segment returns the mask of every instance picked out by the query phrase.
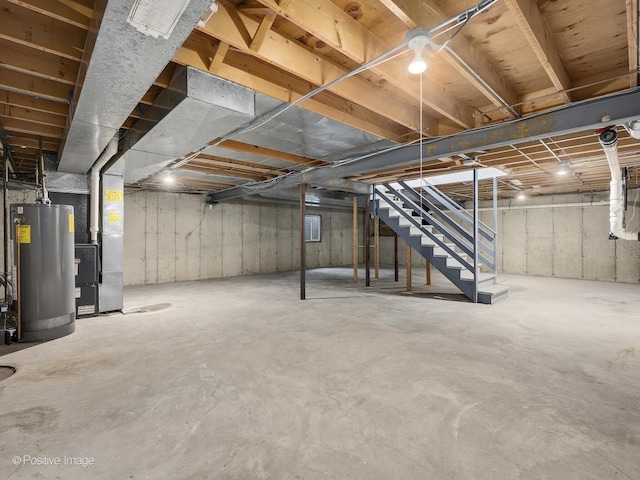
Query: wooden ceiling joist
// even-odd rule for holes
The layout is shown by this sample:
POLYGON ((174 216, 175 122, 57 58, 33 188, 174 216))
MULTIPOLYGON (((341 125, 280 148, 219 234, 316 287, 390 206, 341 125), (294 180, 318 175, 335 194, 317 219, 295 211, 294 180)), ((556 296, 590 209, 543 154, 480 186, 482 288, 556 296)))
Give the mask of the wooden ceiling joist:
POLYGON ((6 0, 9 2, 23 7, 51 18, 88 31, 93 11, 93 1, 87 0, 67 0, 63 1, 41 0, 6 0))
POLYGON ((629 70, 631 76, 629 80, 630 87, 633 88, 638 86, 638 62, 639 48, 638 11, 638 0, 626 0, 627 37, 628 52, 629 70))
MULTIPOLYGON (((221 7, 201 31, 212 37, 229 44, 243 52, 253 54, 265 61, 312 83, 318 87, 349 73, 346 69, 312 52, 305 47, 273 31, 269 32, 259 52, 251 52, 246 44, 251 41, 237 25, 238 18, 246 31, 254 34, 260 23, 237 10, 234 6, 224 0, 220 0, 221 7)), ((343 98, 389 118, 396 122, 415 130, 419 127, 419 110, 416 105, 410 105, 402 102, 361 78, 351 77, 328 89, 343 98)))
MULTIPOLYGON (((494 68, 462 35, 458 35, 451 43, 450 47, 473 71, 471 71, 446 49, 439 54, 463 77, 497 107, 501 108, 517 103, 518 97, 512 89, 494 68), (476 77, 480 77, 484 81, 481 81, 476 77)), ((408 0, 380 0, 386 7, 411 29, 421 26, 432 28, 447 20, 447 17, 434 0, 426 0, 419 2, 408 0)), ((504 109, 508 116, 513 117, 512 111, 504 109)))
POLYGON ((227 140, 216 146, 241 153, 246 153, 274 159, 299 165, 310 166, 317 166, 326 165, 326 162, 321 161, 298 155, 293 154, 255 145, 240 142, 233 140, 227 140))
POLYGON ((70 60, 81 61, 86 37, 86 30, 58 21, 28 9, 21 5, 16 5, 7 0, 0 0, 0 11, 2 11, 2 29, 0 29, 0 38, 31 48, 59 56, 70 60))
MULTIPOLYGON (((252 89, 269 96, 288 103, 295 101, 315 89, 314 85, 290 75, 254 58, 237 51, 229 51, 224 58, 224 62, 217 67, 215 74, 221 77, 252 89)), ((410 133, 408 129, 379 114, 370 111, 350 101, 327 92, 323 92, 299 104, 302 108, 381 137, 403 142, 410 133)), ((201 44, 208 41, 200 35, 191 35, 173 58, 175 62, 208 71, 209 67, 197 53, 201 44)), ((430 125, 431 129, 437 129, 437 124, 434 120, 430 125)))
MULTIPOLYGON (((293 22, 304 30, 346 56, 361 64, 369 61, 389 51, 392 46, 386 44, 340 8, 329 0, 317 0, 313 2, 278 2, 274 0, 258 0, 264 5, 293 22)), ((423 92, 423 100, 427 107, 432 109, 464 128, 469 128, 474 125, 472 109, 458 98, 453 96, 444 86, 438 84, 432 80, 429 88, 423 92)), ((390 64, 383 63, 370 70, 419 101, 420 94, 416 81, 407 78, 406 72, 402 72, 390 64)))
POLYGON ((570 87, 571 83, 561 59, 554 41, 553 36, 547 24, 541 14, 535 0, 504 0, 514 16, 519 27, 522 31, 557 91, 562 93, 565 103, 571 102, 571 96, 566 92, 570 87))

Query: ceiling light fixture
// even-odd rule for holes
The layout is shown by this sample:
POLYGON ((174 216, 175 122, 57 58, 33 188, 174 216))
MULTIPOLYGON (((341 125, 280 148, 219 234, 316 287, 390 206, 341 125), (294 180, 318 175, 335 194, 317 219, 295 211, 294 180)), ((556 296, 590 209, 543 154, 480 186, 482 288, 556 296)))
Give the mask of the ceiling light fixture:
POLYGON ((414 57, 408 67, 408 71, 413 74, 421 74, 427 69, 427 65, 422 56, 423 49, 430 44, 431 38, 428 30, 422 27, 419 27, 407 33, 407 45, 414 53, 414 57))
POLYGON ((171 173, 168 173, 164 175, 163 179, 164 183, 169 184, 171 184, 175 183, 175 180, 171 173))
POLYGON ((517 197, 519 200, 523 200, 527 197, 526 196, 524 191, 520 191, 517 197))
POLYGON ((558 163, 558 167, 559 167, 556 173, 558 175, 562 176, 566 175, 571 172, 566 161, 559 161, 558 163))

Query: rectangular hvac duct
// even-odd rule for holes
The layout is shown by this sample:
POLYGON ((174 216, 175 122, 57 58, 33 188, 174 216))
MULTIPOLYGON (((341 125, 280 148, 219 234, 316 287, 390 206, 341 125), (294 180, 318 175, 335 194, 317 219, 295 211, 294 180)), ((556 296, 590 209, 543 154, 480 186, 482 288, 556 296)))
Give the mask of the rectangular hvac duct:
MULTIPOLYGON (((212 0, 190 0, 172 25, 173 29, 166 40, 161 34, 157 39, 140 31, 127 21, 135 4, 130 0, 97 0, 90 29, 87 39, 83 61, 70 107, 69 121, 60 151, 59 172, 86 173, 109 142, 117 133, 132 111, 195 27, 198 21, 212 3, 212 0)), ((166 2, 155 2, 153 14, 147 19, 150 23, 154 16, 161 15, 166 2)))
POLYGON ((169 87, 162 92, 152 106, 148 107, 141 118, 137 121, 121 143, 120 148, 125 150, 114 166, 118 169, 124 161, 124 171, 125 183, 133 183, 158 170, 173 160, 206 146, 208 142, 224 135, 252 120, 255 115, 255 92, 247 88, 191 67, 179 67, 176 71, 169 87))

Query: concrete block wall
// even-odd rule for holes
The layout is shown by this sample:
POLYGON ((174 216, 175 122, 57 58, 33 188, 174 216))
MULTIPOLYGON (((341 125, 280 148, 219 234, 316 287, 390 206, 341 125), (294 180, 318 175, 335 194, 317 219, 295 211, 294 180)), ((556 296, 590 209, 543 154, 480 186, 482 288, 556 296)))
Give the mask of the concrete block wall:
MULTIPOLYGON (((139 285, 214 278, 297 269, 299 265, 299 208, 293 205, 258 202, 239 200, 219 203, 210 207, 205 204, 203 196, 131 190, 125 190, 124 285, 139 285)), ((322 242, 306 244, 308 268, 347 265, 352 262, 352 211, 339 209, 322 209, 307 207, 307 214, 320 214, 322 218, 322 242)))

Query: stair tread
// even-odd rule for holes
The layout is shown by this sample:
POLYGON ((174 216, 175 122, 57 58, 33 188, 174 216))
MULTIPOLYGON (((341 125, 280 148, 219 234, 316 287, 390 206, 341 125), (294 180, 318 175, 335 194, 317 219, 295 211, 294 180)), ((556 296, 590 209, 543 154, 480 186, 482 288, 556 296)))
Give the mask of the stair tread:
POLYGON ((507 285, 498 284, 494 284, 490 285, 478 286, 478 292, 480 293, 496 295, 504 292, 509 290, 509 287, 507 285))

